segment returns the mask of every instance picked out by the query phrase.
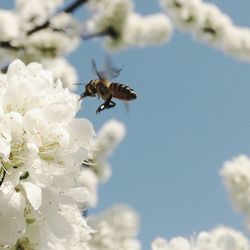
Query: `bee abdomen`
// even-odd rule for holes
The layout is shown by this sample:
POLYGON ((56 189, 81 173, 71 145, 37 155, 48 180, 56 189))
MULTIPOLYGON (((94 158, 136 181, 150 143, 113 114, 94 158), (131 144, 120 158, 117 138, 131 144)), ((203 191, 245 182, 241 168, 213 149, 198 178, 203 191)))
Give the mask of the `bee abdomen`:
POLYGON ((116 83, 111 83, 109 86, 109 88, 111 92, 113 97, 122 100, 127 101, 136 99, 137 96, 136 95, 135 91, 128 86, 124 84, 116 83))

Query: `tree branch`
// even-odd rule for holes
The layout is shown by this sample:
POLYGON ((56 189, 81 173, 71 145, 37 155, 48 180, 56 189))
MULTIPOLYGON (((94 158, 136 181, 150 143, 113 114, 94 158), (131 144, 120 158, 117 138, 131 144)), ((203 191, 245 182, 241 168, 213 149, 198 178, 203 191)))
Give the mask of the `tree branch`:
POLYGON ((115 39, 117 39, 118 38, 120 34, 111 26, 108 27, 103 31, 96 33, 85 35, 82 34, 81 37, 83 40, 87 40, 91 39, 95 37, 100 37, 109 36, 115 39))
POLYGON ((62 11, 63 12, 67 13, 71 13, 75 11, 78 7, 87 2, 89 0, 77 0, 71 4, 62 11))
POLYGON ((0 47, 7 49, 17 50, 22 49, 22 47, 18 47, 11 45, 10 41, 0 41, 0 47))

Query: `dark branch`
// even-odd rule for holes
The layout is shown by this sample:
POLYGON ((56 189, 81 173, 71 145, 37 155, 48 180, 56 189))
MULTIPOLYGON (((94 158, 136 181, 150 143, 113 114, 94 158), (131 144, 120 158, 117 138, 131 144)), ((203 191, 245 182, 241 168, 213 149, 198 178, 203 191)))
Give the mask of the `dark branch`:
POLYGON ((95 37, 100 37, 109 36, 113 38, 113 39, 117 39, 118 38, 120 34, 111 26, 110 26, 106 28, 106 30, 96 33, 86 35, 82 34, 81 36, 83 40, 87 40, 91 39, 95 37))
POLYGON ((46 22, 41 25, 37 26, 34 27, 34 28, 27 32, 27 34, 28 36, 36 32, 46 28, 50 25, 50 21, 48 19, 46 22))
MULTIPOLYGON (((9 49, 15 51, 23 50, 25 48, 22 46, 13 46, 10 41, 0 41, 0 48, 9 49)), ((7 65, 5 65, 1 67, 0 68, 0 72, 2 73, 6 73, 9 65, 8 63, 7 65)))
POLYGON ((71 4, 62 11, 63 12, 67 13, 71 13, 75 11, 77 8, 89 0, 77 0, 71 4))
POLYGON ((9 65, 9 64, 5 65, 0 68, 1 73, 5 73, 4 74, 7 72, 9 65))
POLYGON ((9 41, 0 41, 0 47, 7 49, 18 50, 22 49, 22 47, 16 47, 12 45, 11 44, 9 41))
MULTIPOLYGON (((56 16, 57 15, 61 13, 70 13, 74 12, 77 8, 89 0, 76 0, 68 6, 58 12, 57 12, 56 16)), ((46 28, 50 25, 50 20, 45 21, 43 24, 42 24, 38 26, 35 27, 29 31, 27 33, 28 36, 36 32, 46 28)))

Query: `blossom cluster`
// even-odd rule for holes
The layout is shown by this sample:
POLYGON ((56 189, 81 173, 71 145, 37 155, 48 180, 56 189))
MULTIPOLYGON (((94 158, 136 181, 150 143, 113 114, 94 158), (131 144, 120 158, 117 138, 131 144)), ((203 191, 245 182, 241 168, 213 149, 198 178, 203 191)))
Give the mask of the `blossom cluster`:
POLYGON ((61 78, 63 85, 71 88, 77 79, 77 75, 74 69, 66 60, 61 57, 73 51, 79 45, 80 35, 79 25, 77 21, 72 15, 64 13, 59 14, 55 14, 57 9, 63 2, 62 0, 47 0, 43 1, 17 0, 16 5, 14 10, 0 10, 0 61, 2 66, 17 58, 18 58, 27 63, 35 61, 41 62, 49 69, 53 71, 56 68, 54 75, 61 78), (28 33, 33 29, 47 21, 50 20, 49 26, 31 34, 28 33))
POLYGON ((101 35, 106 35, 107 37, 104 42, 106 47, 112 50, 115 50, 133 46, 142 46, 157 45, 165 42, 170 39, 172 31, 172 26, 167 16, 163 14, 154 14, 147 16, 143 16, 135 12, 133 2, 130 0, 110 0, 112 1, 104 0, 100 1, 94 0, 89 0, 87 6, 91 14, 88 20, 84 24, 83 28, 84 36, 101 35))
POLYGON ((233 24, 232 20, 219 9, 216 5, 209 3, 205 3, 201 0, 159 0, 161 5, 166 12, 171 16, 177 26, 182 30, 189 32, 193 34, 195 38, 199 39, 237 58, 244 60, 250 60, 250 28, 239 27, 233 24))
POLYGON ((244 214, 246 218, 246 222, 249 227, 250 217, 250 158, 244 155, 239 155, 241 156, 236 157, 230 161, 226 161, 221 171, 221 175, 223 178, 226 187, 229 193, 232 202, 235 208, 240 212, 244 214))
POLYGON ((80 40, 78 23, 76 19, 71 15, 64 13, 53 15, 52 14, 56 12, 57 8, 63 1, 59 0, 53 1, 45 0, 47 1, 39 1, 17 0, 16 5, 14 10, 0 10, 0 19, 1 21, 0 26, 1 42, 6 42, 1 44, 1 57, 9 53, 9 56, 22 59, 25 62, 36 61, 42 58, 54 58, 57 56, 65 54, 70 52, 76 48, 80 40), (33 29, 39 25, 41 25, 49 19, 49 26, 38 31, 40 32, 28 33, 33 29), (9 28, 11 23, 11 30, 9 28))
POLYGON ((104 124, 100 130, 95 138, 90 142, 89 147, 88 155, 87 155, 83 164, 83 169, 82 173, 80 177, 80 182, 87 186, 91 194, 90 200, 88 205, 91 207, 96 206, 97 202, 97 193, 98 183, 103 182, 108 180, 111 175, 111 169, 109 164, 106 159, 112 152, 117 144, 122 140, 125 135, 125 128, 122 123, 112 119, 104 124))
POLYGON ((0 241, 0 246, 10 248, 14 246, 25 249, 34 246, 38 249, 57 249, 57 245, 65 245, 59 249, 72 249, 71 245, 77 245, 86 250, 86 243, 90 236, 91 230, 87 225, 85 220, 81 215, 78 205, 84 204, 89 200, 90 192, 84 185, 79 185, 79 178, 82 164, 88 154, 89 149, 88 145, 93 138, 95 133, 92 124, 84 118, 74 118, 79 108, 78 96, 63 88, 60 80, 54 81, 52 74, 37 63, 26 65, 17 59, 9 66, 7 74, 0 74, 0 86, 1 90, 0 103, 0 174, 1 178, 0 195, 0 216, 1 226, 0 241), (75 220, 75 225, 71 222, 75 220))
POLYGON ((177 237, 172 239, 168 241, 166 239, 159 237, 155 239, 152 243, 152 250, 199 250, 250 250, 250 243, 243 234, 235 230, 226 227, 220 226, 208 232, 201 232, 195 237, 190 240, 182 237, 177 237))
POLYGON ((138 217, 136 213, 130 208, 126 206, 122 205, 116 205, 98 216, 90 217, 88 223, 95 231, 90 241, 91 249, 94 250, 141 250, 140 242, 137 240, 135 238, 138 232, 138 217))

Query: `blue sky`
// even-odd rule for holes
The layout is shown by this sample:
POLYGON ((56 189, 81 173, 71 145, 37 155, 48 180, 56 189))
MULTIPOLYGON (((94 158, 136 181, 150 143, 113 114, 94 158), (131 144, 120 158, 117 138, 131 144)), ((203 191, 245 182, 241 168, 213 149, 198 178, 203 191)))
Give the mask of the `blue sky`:
MULTIPOLYGON (((117 81, 127 84, 137 91, 138 99, 131 103, 129 114, 125 109, 123 104, 118 102, 116 108, 106 111, 97 116, 95 111, 99 104, 98 100, 89 98, 85 100, 80 115, 90 119, 97 129, 110 118, 115 118, 123 122, 127 127, 127 136, 110 160, 113 170, 113 175, 109 182, 101 185, 99 195, 99 206, 89 214, 101 211, 117 203, 125 203, 137 210, 141 217, 141 225, 139 237, 143 244, 143 249, 149 249, 150 243, 154 238, 160 235, 167 238, 178 236, 191 236, 202 230, 209 230, 221 224, 239 229, 246 233, 243 223, 243 219, 232 207, 219 175, 223 162, 243 153, 250 156, 250 75, 249 64, 238 61, 220 52, 194 40, 189 34, 181 33, 175 30, 171 42, 162 46, 140 49, 128 49, 113 55, 113 61, 119 66, 123 66, 123 70, 117 81)), ((94 77, 91 70, 91 59, 94 58, 100 66, 106 53, 100 44, 100 39, 83 42, 80 48, 69 57, 70 62, 75 65, 81 82, 87 82, 94 77)), ((250 26, 249 12, 250 6, 249 0, 236 1, 216 0, 210 2, 218 4, 222 11, 230 15, 233 20, 237 25, 250 26)), ((135 0, 137 11, 146 14, 153 13, 159 10, 156 1, 149 1, 135 0)), ((8 6, 9 1, 3 0, 0 6, 8 6)))
MULTIPOLYGON (((121 103, 114 109, 97 116, 94 111, 98 105, 96 100, 86 100, 82 114, 90 119, 98 127, 109 118, 114 117, 124 122, 128 130, 127 137, 110 160, 113 167, 113 177, 108 183, 101 186, 98 212, 116 203, 127 203, 136 209, 141 216, 141 226, 139 238, 143 241, 143 249, 149 249, 150 242, 159 235, 169 238, 180 235, 185 236, 191 236, 202 230, 209 230, 221 224, 239 229, 247 233, 243 225, 243 219, 232 207, 219 175, 223 162, 241 153, 250 155, 250 120, 249 116, 250 100, 250 88, 249 65, 238 61, 224 54, 201 43, 194 41, 190 35, 175 31, 171 42, 163 46, 143 49, 131 49, 123 51, 113 56, 115 63, 125 66, 118 80, 128 84, 137 91, 138 99, 130 104, 131 111, 128 115, 121 103)), ((98 40, 85 43, 71 59, 77 66, 82 81, 91 79, 90 59, 94 57, 100 63, 103 59, 105 53, 100 47, 98 40)), ((250 5, 249 1, 229 1, 213 1, 239 25, 250 25, 249 14, 250 5)), ((146 1, 136 1, 137 10, 143 13, 151 13, 158 10, 156 2, 146 1)))

